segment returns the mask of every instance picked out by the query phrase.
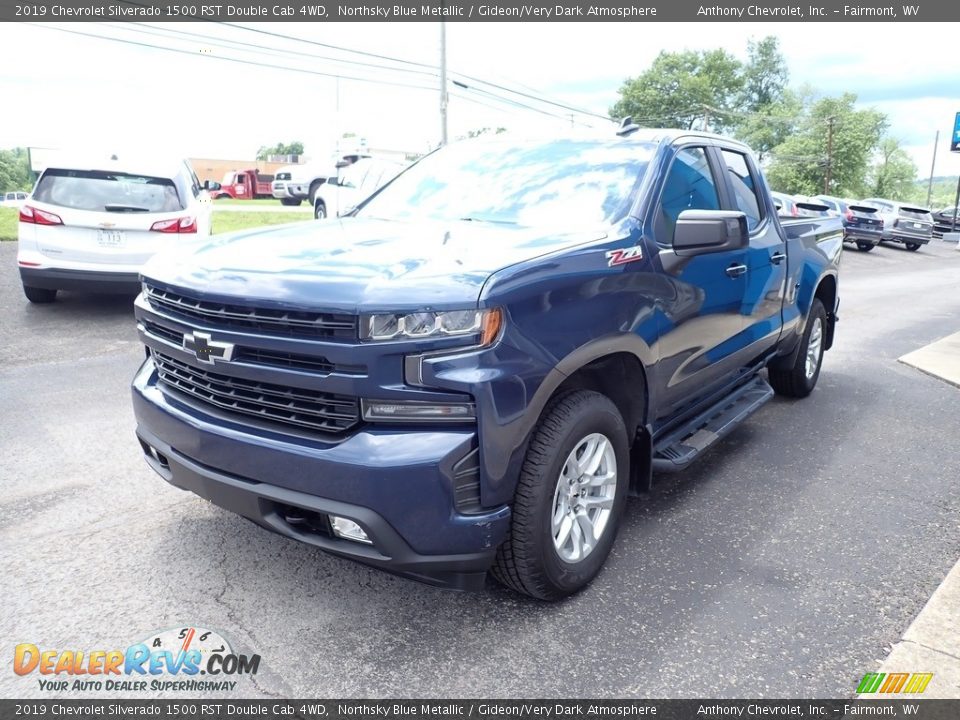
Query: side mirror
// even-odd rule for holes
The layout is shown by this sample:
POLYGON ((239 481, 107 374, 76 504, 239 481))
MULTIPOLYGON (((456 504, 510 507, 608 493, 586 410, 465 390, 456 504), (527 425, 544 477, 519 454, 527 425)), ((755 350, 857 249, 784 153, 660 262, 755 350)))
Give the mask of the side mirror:
POLYGON ((221 189, 221 184, 218 182, 206 180, 203 186, 205 190, 210 191, 216 191, 221 189))
POLYGON ((707 210, 686 210, 680 213, 674 232, 673 249, 678 256, 685 257, 745 248, 750 240, 745 213, 737 211, 707 210))

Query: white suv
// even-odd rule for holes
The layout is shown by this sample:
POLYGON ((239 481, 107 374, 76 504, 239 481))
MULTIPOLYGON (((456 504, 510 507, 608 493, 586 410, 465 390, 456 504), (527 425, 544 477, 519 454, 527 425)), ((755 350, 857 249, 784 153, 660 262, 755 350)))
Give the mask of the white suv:
POLYGON ((211 202, 192 169, 185 160, 135 162, 117 159, 115 155, 106 160, 63 163, 48 167, 41 175, 28 201, 20 208, 18 264, 25 295, 33 303, 52 303, 59 289, 98 292, 136 293, 139 288, 139 273, 142 265, 156 253, 174 244, 209 235, 211 226, 211 202))

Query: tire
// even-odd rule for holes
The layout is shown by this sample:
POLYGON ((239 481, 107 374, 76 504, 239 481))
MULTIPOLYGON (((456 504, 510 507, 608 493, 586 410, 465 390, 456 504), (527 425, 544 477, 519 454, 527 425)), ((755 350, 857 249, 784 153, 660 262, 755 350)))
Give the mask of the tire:
POLYGON ((321 201, 315 205, 314 211, 314 215, 315 219, 319 220, 326 219, 327 215, 325 204, 321 201))
POLYGON ((291 206, 295 207, 301 205, 302 200, 297 198, 281 198, 281 204, 285 206, 291 206))
POLYGON ((921 246, 920 244, 912 243, 906 243, 906 249, 909 251, 917 251, 921 246))
POLYGON ((31 303, 40 304, 45 304, 54 302, 57 294, 57 290, 33 287, 27 286, 23 286, 23 290, 26 297, 31 303))
POLYGON ((861 251, 865 252, 869 252, 873 250, 875 246, 874 244, 870 243, 861 242, 857 242, 857 248, 861 251))
POLYGON ((629 479, 629 449, 628 434, 621 415, 610 399, 596 392, 579 389, 550 402, 534 431, 522 467, 513 505, 511 525, 507 538, 498 550, 491 574, 501 583, 520 593, 544 600, 556 600, 581 590, 596 576, 610 552, 627 498, 629 479), (582 483, 585 477, 602 478, 613 473, 613 478, 593 487, 582 483), (586 456, 596 463, 593 473, 584 471, 576 462, 584 462, 586 456), (595 536, 591 546, 583 542, 586 531, 595 536))
POLYGON ((793 367, 788 369, 768 368, 769 383, 777 394, 788 397, 801 398, 808 396, 812 391, 817 383, 822 365, 824 349, 823 345, 826 333, 826 312, 819 298, 814 298, 809 313, 799 352, 793 367))

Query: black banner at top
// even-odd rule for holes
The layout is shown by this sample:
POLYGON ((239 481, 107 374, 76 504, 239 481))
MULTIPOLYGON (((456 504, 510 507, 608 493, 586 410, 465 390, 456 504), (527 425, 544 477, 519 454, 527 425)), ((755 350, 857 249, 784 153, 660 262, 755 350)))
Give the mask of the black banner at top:
POLYGON ((881 4, 874 0, 851 4, 841 0, 729 2, 701 2, 692 0, 618 0, 531 2, 504 0, 497 2, 439 0, 290 0, 286 2, 255 2, 244 0, 197 2, 191 0, 163 1, 141 0, 0 0, 0 20, 42 22, 163 21, 232 21, 327 22, 350 21, 555 22, 578 21, 633 22, 850 22, 960 22, 960 3, 937 0, 909 0, 899 3, 881 4))

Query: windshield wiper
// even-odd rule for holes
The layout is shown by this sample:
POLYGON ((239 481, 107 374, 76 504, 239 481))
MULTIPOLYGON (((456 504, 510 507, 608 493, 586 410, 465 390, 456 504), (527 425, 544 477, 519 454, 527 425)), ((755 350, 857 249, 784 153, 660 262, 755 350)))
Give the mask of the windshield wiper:
POLYGON ((150 212, 149 208, 116 204, 109 204, 104 206, 104 210, 108 212, 150 212))

